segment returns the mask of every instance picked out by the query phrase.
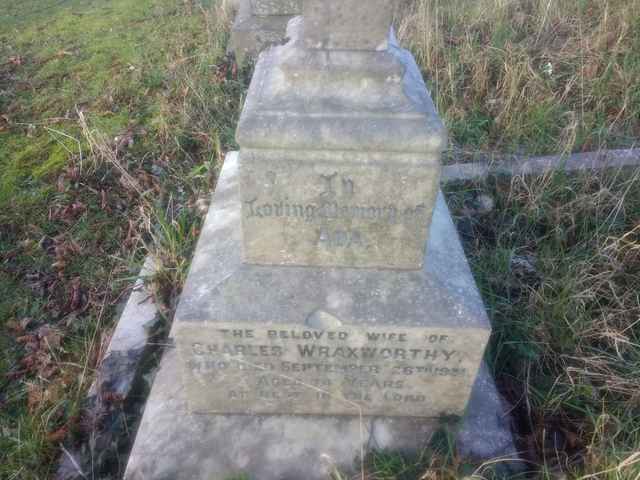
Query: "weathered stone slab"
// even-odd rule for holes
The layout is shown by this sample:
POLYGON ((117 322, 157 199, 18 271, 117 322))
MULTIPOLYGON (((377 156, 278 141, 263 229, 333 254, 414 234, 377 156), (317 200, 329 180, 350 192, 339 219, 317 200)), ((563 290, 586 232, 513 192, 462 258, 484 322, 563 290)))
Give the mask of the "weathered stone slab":
POLYGON ((243 249, 246 262, 261 264, 336 266, 374 268, 419 269, 422 265, 429 225, 438 189, 440 152, 446 145, 446 134, 413 57, 392 42, 387 52, 326 52, 299 48, 301 23, 297 18, 289 23, 290 43, 264 52, 257 66, 236 136, 241 146, 241 172, 243 211, 243 249))
POLYGON ((144 264, 127 300, 102 361, 95 373, 95 379, 90 388, 83 406, 83 421, 91 422, 89 435, 79 444, 77 438, 67 444, 60 458, 57 471, 55 476, 56 480, 82 480, 94 475, 99 476, 105 468, 111 466, 114 459, 119 457, 122 451, 123 445, 128 445, 129 439, 130 419, 126 413, 133 403, 139 402, 138 381, 148 367, 148 357, 151 353, 158 328, 162 320, 153 296, 145 287, 143 280, 153 274, 156 268, 152 258, 148 257, 144 264), (112 402, 114 397, 120 400, 116 403, 112 402))
POLYGON ((302 14, 302 0, 251 0, 252 13, 258 16, 281 15, 286 15, 293 16, 302 14))
MULTIPOLYGON (((481 330, 488 334, 488 320, 442 197, 435 211, 429 253, 422 271, 399 272, 353 269, 331 269, 243 265, 238 247, 241 240, 237 152, 227 157, 176 315, 172 336, 179 347, 167 350, 150 394, 124 479, 223 480, 242 475, 251 480, 326 480, 337 469, 348 475, 359 471, 359 458, 372 450, 391 450, 412 453, 425 448, 436 429, 456 426, 439 418, 367 416, 366 401, 352 400, 358 406, 352 415, 246 415, 257 407, 243 403, 244 414, 193 413, 194 400, 227 401, 211 391, 229 389, 226 378, 202 376, 196 380, 184 360, 222 361, 238 365, 257 364, 253 354, 276 347, 283 348, 297 336, 322 336, 307 343, 318 348, 332 342, 321 338, 333 331, 411 332, 453 330, 462 339, 469 332, 481 330), (230 334, 232 349, 219 360, 205 360, 212 339, 226 340, 230 334), (271 329, 279 339, 270 344, 262 341, 271 329), (198 393, 200 379, 209 387, 198 393)), ((482 367, 477 375, 463 375, 466 384, 440 385, 440 392, 428 387, 421 393, 429 397, 454 396, 470 399, 462 421, 457 444, 459 451, 480 461, 503 455, 517 456, 509 426, 509 415, 486 368, 482 367)), ((406 343, 422 351, 444 339, 440 336, 426 339, 410 335, 404 341, 388 338, 385 345, 406 343)), ((470 337, 464 353, 482 352, 486 336, 472 346, 470 337)), ((313 384, 316 376, 306 371, 301 378, 307 384, 313 384)), ((272 386, 271 392, 286 391, 287 386, 272 386)), ((246 377, 256 379, 255 371, 244 369, 246 377)), ((288 372, 283 381, 301 372, 288 372)), ((337 369, 346 364, 341 360, 334 363, 337 369)), ((212 402, 205 410, 210 412, 216 409, 212 402)), ((370 390, 366 385, 360 385, 363 392, 370 390)))
POLYGON ((166 352, 145 409, 125 475, 125 480, 228 480, 245 477, 249 480, 327 480, 337 468, 349 473, 358 469, 358 459, 361 453, 374 449, 385 449, 412 452, 426 446, 431 436, 441 424, 435 419, 389 418, 360 418, 355 416, 233 415, 199 414, 195 415, 190 412, 181 378, 176 351, 172 348, 166 352))
POLYGON ((176 329, 175 334, 184 367, 183 373, 192 411, 200 413, 259 413, 337 415, 371 415, 433 417, 461 414, 466 406, 469 390, 484 352, 476 346, 486 344, 488 330, 385 327, 355 328, 337 325, 328 329, 311 328, 307 326, 278 324, 269 327, 259 323, 236 322, 204 327, 197 325, 176 329))
POLYGON ((306 0, 304 4, 303 15, 305 19, 304 44, 306 48, 330 50, 386 50, 389 30, 391 26, 395 4, 395 0, 306 0))
POLYGON ((389 153, 385 155, 337 151, 325 154, 312 151, 244 150, 241 154, 242 170, 242 199, 244 238, 244 257, 247 262, 261 264, 372 267, 415 269, 422 265, 429 224, 438 189, 439 167, 437 157, 425 158, 417 155, 389 153))
MULTIPOLYGON (((165 354, 146 407, 127 466, 125 480, 227 480, 244 477, 248 480, 328 480, 337 469, 346 475, 359 474, 359 456, 377 450, 417 453, 425 448, 436 430, 445 427, 455 429, 457 424, 447 424, 435 419, 400 417, 315 416, 190 414, 175 349, 169 349, 165 354)), ((512 459, 512 464, 519 459, 510 428, 509 407, 504 404, 487 369, 482 368, 475 384, 467 412, 459 424, 456 446, 461 454, 481 462, 499 457, 512 459)))
POLYGON ((435 213, 425 266, 419 271, 401 271, 306 267, 291 268, 245 264, 237 247, 242 240, 236 154, 228 156, 176 314, 171 334, 177 345, 188 397, 193 412, 330 414, 353 415, 357 409, 365 415, 408 415, 430 417, 463 413, 491 329, 444 200, 440 197, 435 213))

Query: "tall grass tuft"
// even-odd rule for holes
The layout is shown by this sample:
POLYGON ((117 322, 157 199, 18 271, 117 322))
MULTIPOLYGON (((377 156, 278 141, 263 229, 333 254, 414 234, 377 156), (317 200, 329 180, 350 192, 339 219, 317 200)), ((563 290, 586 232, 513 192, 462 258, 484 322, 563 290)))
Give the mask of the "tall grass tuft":
POLYGON ((494 325, 494 335, 490 350, 490 359, 499 382, 514 406, 522 450, 542 477, 637 479, 640 471, 640 262, 640 171, 585 173, 573 177, 557 171, 540 177, 493 178, 485 182, 449 186, 449 201, 463 233, 467 251, 494 325), (480 195, 489 195, 497 200, 492 212, 480 212, 474 207, 480 195))
POLYGON ((505 151, 531 153, 550 153, 593 150, 603 147, 634 145, 640 135, 640 36, 640 0, 571 1, 559 0, 403 0, 398 31, 401 41, 412 49, 431 83, 438 106, 448 125, 456 143, 463 148, 499 149, 505 151))

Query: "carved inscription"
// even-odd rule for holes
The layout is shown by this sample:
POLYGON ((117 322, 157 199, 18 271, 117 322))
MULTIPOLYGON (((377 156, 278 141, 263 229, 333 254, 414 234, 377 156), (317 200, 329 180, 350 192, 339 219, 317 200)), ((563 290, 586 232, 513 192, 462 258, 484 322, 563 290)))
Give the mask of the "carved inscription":
POLYGON ((329 201, 321 203, 298 203, 287 201, 261 203, 258 198, 244 201, 245 217, 258 219, 274 217, 289 218, 299 218, 309 222, 320 220, 359 220, 392 224, 403 223, 410 223, 416 221, 425 214, 426 206, 422 204, 401 210, 395 205, 388 205, 370 206, 341 204, 336 201, 329 201))
POLYGON ((206 333, 181 334, 178 344, 188 383, 196 393, 190 393, 196 411, 214 411, 230 413, 248 413, 357 414, 359 409, 364 414, 432 416, 447 412, 447 407, 440 407, 434 388, 453 391, 453 412, 460 396, 464 402, 480 361, 484 343, 474 352, 467 351, 465 339, 454 331, 443 329, 422 329, 342 328, 324 331, 292 326, 234 328, 228 325, 207 328, 206 333))
MULTIPOLYGON (((322 191, 314 202, 297 202, 286 199, 282 201, 262 201, 257 197, 244 201, 243 210, 245 218, 255 220, 279 218, 286 219, 299 219, 309 223, 317 223, 322 226, 316 230, 316 246, 327 249, 346 248, 364 248, 368 245, 363 232, 363 226, 369 223, 377 223, 389 225, 404 224, 418 224, 424 221, 426 213, 426 205, 422 204, 403 207, 393 204, 372 205, 353 203, 358 189, 355 180, 348 176, 342 176, 336 172, 329 174, 317 176, 322 191)), ((276 186, 275 172, 268 172, 266 185, 276 186)))

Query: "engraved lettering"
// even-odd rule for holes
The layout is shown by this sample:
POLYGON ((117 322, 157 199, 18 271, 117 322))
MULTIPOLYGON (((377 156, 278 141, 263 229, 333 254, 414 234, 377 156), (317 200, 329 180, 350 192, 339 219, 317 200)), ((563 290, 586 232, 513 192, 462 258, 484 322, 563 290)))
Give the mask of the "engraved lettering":
POLYGON ((349 196, 354 196, 355 192, 355 185, 353 180, 349 178, 342 178, 342 182, 343 194, 349 196))
POLYGON ((384 332, 380 333, 376 332, 368 332, 366 333, 368 341, 375 341, 373 342, 382 341, 390 341, 407 342, 407 333, 392 333, 394 332, 388 333, 384 332))
POLYGON ((364 247, 364 243, 362 235, 358 230, 348 231, 340 230, 332 231, 326 228, 321 228, 318 232, 318 245, 329 249, 340 248, 364 247))
POLYGON ((445 357, 446 360, 449 361, 453 355, 457 353, 455 350, 449 351, 443 350, 442 352, 445 357))
POLYGON ((406 208, 401 219, 398 213, 398 207, 394 205, 347 205, 332 201, 327 201, 319 203, 291 203, 287 201, 273 202, 259 202, 257 198, 244 201, 244 213, 246 218, 262 219, 267 218, 298 218, 310 222, 314 222, 330 220, 343 221, 360 221, 373 222, 394 225, 400 221, 410 225, 416 223, 420 217, 426 215, 426 207, 422 205, 406 208))
POLYGON ((433 404, 431 389, 450 380, 460 382, 461 388, 471 384, 476 370, 471 367, 467 355, 461 355, 461 341, 450 329, 394 328, 382 328, 368 324, 362 327, 345 325, 326 330, 297 325, 260 324, 236 322, 224 322, 209 330, 206 337, 194 336, 192 341, 180 346, 187 374, 193 375, 194 384, 203 389, 215 385, 207 394, 236 407, 276 413, 294 404, 317 405, 312 409, 318 413, 351 411, 339 399, 357 403, 376 412, 395 412, 403 415, 410 411, 419 415, 433 404))
POLYGON ((257 201, 257 198, 253 198, 255 199, 244 201, 245 209, 248 218, 258 216, 255 210, 254 211, 254 206, 257 201))
POLYGON ((325 189, 323 193, 323 195, 331 196, 335 195, 334 184, 334 179, 337 177, 338 173, 336 172, 331 175, 320 175, 321 179, 324 181, 324 185, 323 185, 325 189))

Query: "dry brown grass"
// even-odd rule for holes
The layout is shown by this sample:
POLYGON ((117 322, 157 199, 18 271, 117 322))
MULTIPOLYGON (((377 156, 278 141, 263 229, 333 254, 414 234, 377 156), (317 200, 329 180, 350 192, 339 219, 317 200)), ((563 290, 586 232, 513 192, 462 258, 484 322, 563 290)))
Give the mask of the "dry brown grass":
POLYGON ((634 144, 640 133, 640 88, 637 79, 640 75, 640 0, 569 1, 565 0, 458 0, 405 0, 398 31, 402 43, 410 46, 431 81, 439 108, 446 120, 458 145, 467 148, 497 149, 528 153, 563 152, 594 150, 604 146, 634 144))
POLYGON ((518 420, 521 448, 536 467, 538 478, 570 478, 637 479, 640 474, 640 422, 640 211, 640 170, 583 173, 573 177, 557 171, 537 177, 490 178, 482 182, 460 184, 449 187, 449 200, 454 212, 460 215, 459 223, 474 270, 493 320, 495 331, 490 356, 500 384, 513 403, 518 420), (496 210, 482 213, 476 206, 479 195, 489 195, 496 199, 496 210))

